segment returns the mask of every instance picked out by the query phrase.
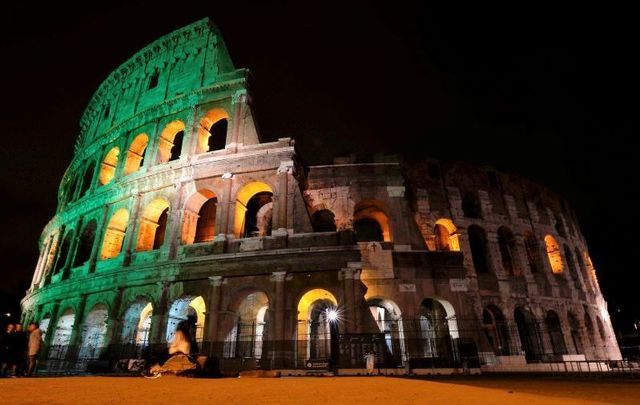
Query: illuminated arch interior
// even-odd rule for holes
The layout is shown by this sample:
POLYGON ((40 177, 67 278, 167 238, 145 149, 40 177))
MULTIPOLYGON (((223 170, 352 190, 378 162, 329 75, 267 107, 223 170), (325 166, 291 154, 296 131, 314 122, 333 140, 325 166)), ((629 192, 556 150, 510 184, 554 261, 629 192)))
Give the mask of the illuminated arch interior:
POLYGON ((112 181, 114 177, 118 161, 120 150, 118 147, 114 147, 106 154, 101 166, 99 176, 99 181, 100 185, 105 185, 112 181))
POLYGON ((106 229, 101 252, 101 259, 107 259, 115 257, 121 252, 122 246, 129 220, 129 212, 123 208, 115 212, 110 219, 106 229))
POLYGON ((134 139, 131 144, 127 153, 124 170, 124 176, 138 171, 143 164, 146 150, 148 145, 148 136, 145 134, 138 134, 134 139))
MULTIPOLYGON (((208 111, 200 121, 200 126, 198 132, 198 138, 197 153, 202 153, 214 150, 210 148, 210 140, 212 127, 223 120, 228 120, 229 116, 225 110, 219 108, 215 108, 208 111)), ((220 136, 225 138, 224 140, 217 140, 217 144, 223 145, 226 143, 226 134, 215 134, 216 136, 220 136)))
POLYGON ((136 248, 137 251, 146 251, 159 248, 163 244, 165 231, 168 218, 168 214, 169 204, 164 198, 157 198, 147 205, 141 219, 136 248))
MULTIPOLYGON (((180 154, 176 149, 181 149, 182 145, 182 139, 177 139, 176 140, 178 134, 184 134, 185 126, 184 122, 175 119, 166 125, 160 135, 158 149, 158 163, 164 163, 174 159, 176 154, 180 154)), ((182 136, 178 137, 182 138, 182 136)))
POLYGON ((450 219, 442 218, 436 221, 434 229, 435 242, 437 250, 452 251, 460 251, 459 235, 456 227, 450 219))
POLYGON ((560 247, 558 243, 554 237, 550 235, 546 235, 544 239, 548 258, 553 274, 561 274, 564 269, 564 265, 563 261, 560 247))
POLYGON ((213 240, 215 233, 216 209, 217 201, 215 193, 210 190, 204 189, 198 191, 189 197, 185 205, 182 233, 182 243, 187 244, 205 242, 213 240))
POLYGON ((252 197, 259 193, 269 193, 274 194, 272 189, 267 183, 255 181, 245 184, 238 192, 236 198, 236 205, 234 221, 234 234, 239 237, 242 237, 245 224, 245 215, 247 211, 247 205, 252 197))
POLYGON ((356 237, 358 241, 369 241, 379 239, 375 237, 359 237, 357 232, 361 225, 363 225, 360 233, 362 236, 364 230, 370 228, 369 224, 372 220, 379 225, 382 236, 382 241, 389 242, 392 240, 391 235, 388 215, 386 214, 386 210, 381 202, 373 200, 364 200, 355 205, 354 212, 353 221, 356 232, 356 237))
POLYGON ((178 323, 182 321, 189 321, 194 323, 195 329, 195 337, 197 342, 203 342, 206 307, 205 302, 202 296, 198 296, 196 297, 185 297, 177 299, 172 305, 169 312, 169 316, 166 333, 166 341, 169 342, 173 339, 178 323))
POLYGON ((308 320, 314 303, 324 300, 326 301, 330 301, 333 305, 337 307, 337 301, 334 295, 328 291, 324 289, 312 289, 304 294, 299 301, 298 306, 298 320, 308 320))

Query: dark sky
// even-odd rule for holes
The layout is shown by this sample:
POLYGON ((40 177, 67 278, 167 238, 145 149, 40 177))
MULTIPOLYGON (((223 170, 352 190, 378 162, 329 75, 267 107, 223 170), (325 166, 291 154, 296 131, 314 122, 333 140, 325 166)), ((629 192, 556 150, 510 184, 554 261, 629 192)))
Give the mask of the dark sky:
POLYGON ((265 140, 288 136, 295 138, 307 162, 320 162, 335 154, 382 151, 482 162, 538 180, 567 197, 577 212, 606 297, 621 327, 640 316, 640 306, 636 297, 640 284, 640 272, 633 263, 638 248, 637 151, 633 145, 632 117, 637 116, 637 45, 633 31, 637 24, 630 9, 543 6, 473 6, 394 1, 284 2, 211 1, 199 3, 184 0, 177 2, 92 2, 83 8, 51 2, 10 2, 3 4, 0 42, 3 146, 0 150, 0 190, 2 194, 0 245, 3 259, 0 301, 3 313, 23 295, 37 260, 37 238, 55 210, 57 186, 71 158, 81 113, 100 82, 116 67, 148 43, 173 30, 209 15, 221 30, 235 65, 252 69, 257 118, 265 140), (429 146, 417 149, 417 141, 429 146))

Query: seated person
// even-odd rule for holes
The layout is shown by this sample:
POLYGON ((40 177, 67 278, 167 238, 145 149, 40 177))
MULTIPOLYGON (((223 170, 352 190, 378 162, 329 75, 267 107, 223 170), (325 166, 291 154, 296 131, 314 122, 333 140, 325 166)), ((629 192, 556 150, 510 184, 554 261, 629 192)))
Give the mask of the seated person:
POLYGON ((187 321, 183 321, 178 324, 173 338, 168 347, 168 357, 165 361, 153 366, 145 377, 152 378, 160 377, 164 373, 170 373, 179 375, 189 371, 194 371, 198 369, 198 365, 194 359, 190 356, 192 344, 191 341, 190 325, 187 321))

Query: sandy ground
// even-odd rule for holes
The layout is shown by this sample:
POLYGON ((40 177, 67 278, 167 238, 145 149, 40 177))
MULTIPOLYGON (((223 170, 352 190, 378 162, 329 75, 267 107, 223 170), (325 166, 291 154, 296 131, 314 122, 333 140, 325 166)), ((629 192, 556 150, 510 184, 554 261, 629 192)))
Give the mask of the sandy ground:
POLYGON ((160 404, 164 403, 267 404, 376 404, 380 403, 397 404, 503 404, 585 404, 608 403, 623 404, 640 403, 640 379, 635 381, 599 380, 595 379, 575 380, 558 380, 536 377, 530 379, 522 377, 486 377, 455 379, 425 380, 384 377, 316 377, 271 379, 265 378, 191 379, 166 376, 155 380, 127 377, 78 377, 15 379, 0 379, 0 403, 23 404, 160 404))

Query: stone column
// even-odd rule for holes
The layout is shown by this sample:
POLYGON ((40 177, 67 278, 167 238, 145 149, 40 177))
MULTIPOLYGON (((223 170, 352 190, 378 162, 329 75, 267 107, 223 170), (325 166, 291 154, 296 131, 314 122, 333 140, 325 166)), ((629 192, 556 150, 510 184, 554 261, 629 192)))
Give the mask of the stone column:
POLYGON ((74 233, 74 237, 72 238, 72 242, 70 246, 64 267, 61 268, 62 272, 62 280, 67 279, 69 276, 74 263, 77 252, 77 248, 82 235, 83 227, 83 218, 81 218, 76 222, 76 227, 74 233))
POLYGON ((210 286, 211 286, 208 307, 209 309, 207 319, 208 324, 207 331, 207 338, 210 343, 210 356, 221 353, 221 347, 218 335, 220 303, 221 299, 221 286, 224 280, 222 276, 209 276, 210 286))
POLYGON ((109 205, 105 204, 103 207, 103 216, 101 225, 99 229, 96 233, 89 262, 90 262, 88 270, 88 273, 92 273, 95 272, 97 261, 102 249, 102 245, 104 241, 104 236, 105 236, 108 224, 110 218, 108 217, 109 211, 109 205))
POLYGON ((281 368, 286 354, 284 330, 285 318, 285 297, 284 286, 287 274, 285 270, 272 273, 270 281, 274 283, 273 291, 274 303, 274 322, 272 328, 273 349, 272 358, 273 359, 272 368, 281 368))
POLYGON ((131 262, 133 252, 135 248, 134 243, 138 231, 140 219, 140 208, 143 195, 139 194, 134 197, 134 201, 133 208, 130 213, 129 220, 125 236, 125 240, 123 242, 124 255, 123 266, 129 266, 131 262))
POLYGON ((49 323, 46 334, 43 341, 43 346, 39 356, 41 360, 48 358, 48 353, 53 337, 55 333, 56 325, 58 321, 58 315, 60 303, 56 301, 49 312, 49 323))
POLYGON ((151 346, 159 346, 165 343, 164 335, 165 333, 168 319, 169 303, 169 293, 171 282, 167 281, 159 282, 157 284, 160 289, 160 298, 157 307, 154 306, 152 315, 150 339, 151 346))
POLYGON ((353 297, 355 317, 355 329, 356 333, 361 333, 363 325, 363 311, 367 308, 363 308, 362 305, 364 302, 364 292, 362 289, 364 286, 360 279, 361 275, 361 269, 354 269, 353 274, 353 297))
POLYGON ((241 135, 244 123, 243 118, 245 114, 247 98, 246 90, 242 89, 235 93, 232 98, 233 113, 232 118, 232 129, 231 133, 227 135, 226 145, 230 147, 234 153, 238 151, 238 143, 240 143, 242 139, 241 135))
POLYGON ((176 197, 174 203, 170 208, 169 234, 167 238, 165 238, 165 243, 169 242, 168 255, 169 260, 174 260, 177 255, 177 250, 180 245, 181 233, 181 213, 183 205, 183 192, 184 188, 182 182, 180 182, 176 191, 176 197))
POLYGON ((224 195, 222 201, 219 201, 220 208, 218 212, 221 215, 216 217, 216 222, 218 222, 218 218, 220 218, 220 226, 217 225, 219 234, 234 234, 233 224, 235 211, 235 197, 232 193, 233 189, 233 175, 229 171, 223 174, 222 178, 224 186, 224 195))
POLYGON ((387 186, 387 191, 389 198, 389 229, 391 238, 397 250, 410 250, 411 245, 410 232, 408 221, 412 216, 408 213, 405 199, 404 201, 405 190, 405 186, 387 186), (394 217, 393 213, 398 213, 394 217))
POLYGON ((354 270, 351 268, 344 268, 339 272, 343 283, 343 323, 346 333, 352 333, 358 330, 357 325, 354 303, 355 299, 354 276, 354 270))
POLYGON ((51 261, 45 269, 44 279, 42 285, 43 286, 49 284, 51 280, 53 270, 56 263, 58 254, 60 249, 63 242, 63 238, 66 232, 66 229, 63 225, 56 236, 55 248, 56 251, 54 253, 51 261))
POLYGON ((77 311, 75 314, 73 327, 69 342, 69 350, 67 351, 66 360, 69 361, 75 361, 77 358, 83 335, 86 302, 87 298, 87 294, 83 294, 80 296, 80 300, 77 307, 77 311))

